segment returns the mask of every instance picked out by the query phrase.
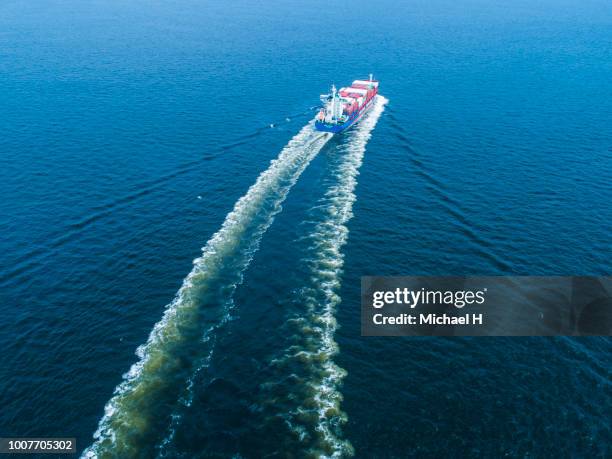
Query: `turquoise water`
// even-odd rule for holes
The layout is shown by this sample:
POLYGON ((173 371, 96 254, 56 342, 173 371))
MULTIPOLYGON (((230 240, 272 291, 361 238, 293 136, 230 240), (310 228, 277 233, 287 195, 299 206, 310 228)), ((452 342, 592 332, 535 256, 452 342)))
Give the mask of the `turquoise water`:
POLYGON ((0 432, 1 436, 76 436, 78 448, 107 457, 296 457, 325 455, 367 457, 454 456, 610 456, 611 346, 609 339, 446 339, 360 338, 359 291, 360 275, 459 274, 610 274, 612 223, 612 92, 611 5, 607 2, 445 2, 266 2, 79 2, 67 0, 38 4, 16 1, 0 4, 0 205, 1 393, 0 432), (373 71, 385 97, 355 130, 331 139, 311 130, 319 95, 332 83, 342 86, 373 71))

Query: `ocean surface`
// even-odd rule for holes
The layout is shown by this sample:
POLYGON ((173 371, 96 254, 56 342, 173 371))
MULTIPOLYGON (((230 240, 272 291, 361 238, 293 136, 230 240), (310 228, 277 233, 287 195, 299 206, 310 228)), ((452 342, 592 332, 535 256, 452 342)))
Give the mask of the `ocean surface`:
POLYGON ((612 457, 612 340, 605 338, 504 338, 472 339, 360 338, 359 289, 362 275, 608 275, 612 274, 612 5, 609 1, 386 1, 150 1, 4 0, 0 12, 0 436, 76 437, 78 453, 102 458, 461 457, 612 457), (348 133, 333 138, 312 129, 319 94, 372 73, 381 81, 381 96, 367 117, 348 133))

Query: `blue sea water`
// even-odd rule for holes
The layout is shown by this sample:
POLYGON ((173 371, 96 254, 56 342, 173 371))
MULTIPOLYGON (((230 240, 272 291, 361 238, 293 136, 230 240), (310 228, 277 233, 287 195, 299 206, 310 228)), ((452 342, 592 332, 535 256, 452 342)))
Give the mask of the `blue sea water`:
POLYGON ((300 457, 328 455, 366 457, 581 457, 611 456, 612 346, 608 338, 421 339, 360 337, 359 292, 361 275, 579 275, 609 275, 612 270, 612 4, 606 1, 516 1, 304 2, 6 1, 0 5, 0 307, 0 436, 76 436, 78 448, 106 457, 300 457), (384 98, 368 118, 345 136, 326 138, 308 128, 322 92, 372 73, 380 80, 384 98))

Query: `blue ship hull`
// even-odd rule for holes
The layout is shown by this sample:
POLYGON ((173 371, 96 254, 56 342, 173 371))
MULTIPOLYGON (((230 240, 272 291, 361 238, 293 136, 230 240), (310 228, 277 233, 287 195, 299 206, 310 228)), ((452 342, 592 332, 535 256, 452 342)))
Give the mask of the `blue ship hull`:
POLYGON ((340 133, 347 130, 353 125, 358 122, 364 113, 369 109, 376 97, 373 97, 362 109, 355 113, 350 116, 347 121, 341 124, 333 123, 327 123, 317 120, 315 122, 315 129, 319 131, 325 132, 329 132, 335 134, 340 133))

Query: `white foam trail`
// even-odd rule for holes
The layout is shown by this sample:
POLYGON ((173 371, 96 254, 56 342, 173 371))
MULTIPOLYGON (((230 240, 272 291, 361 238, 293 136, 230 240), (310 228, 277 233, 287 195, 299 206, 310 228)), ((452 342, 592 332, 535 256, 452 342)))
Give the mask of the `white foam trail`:
POLYGON ((124 376, 105 408, 105 412, 94 435, 94 443, 84 451, 82 457, 93 458, 141 456, 150 446, 150 424, 155 421, 158 398, 171 383, 184 364, 181 345, 187 345, 194 337, 194 325, 198 327, 200 315, 207 315, 202 309, 206 304, 201 298, 220 285, 224 297, 220 300, 227 306, 216 317, 206 319, 208 326, 198 331, 200 335, 212 332, 227 319, 227 307, 231 302, 231 296, 259 245, 260 240, 278 212, 289 191, 306 167, 329 139, 330 135, 316 132, 311 121, 289 143, 249 189, 245 195, 239 199, 219 230, 206 244, 200 257, 194 260, 193 269, 185 279, 174 300, 166 308, 162 318, 154 327, 146 343, 138 348, 136 353, 139 359, 124 376), (224 285, 228 270, 232 272, 228 279, 228 285, 224 285))
POLYGON ((346 223, 353 217, 352 210, 353 204, 356 199, 355 190, 358 174, 371 133, 384 109, 387 100, 380 95, 370 114, 356 129, 353 137, 340 152, 344 157, 342 163, 338 169, 338 183, 327 191, 320 204, 326 206, 325 210, 326 218, 317 224, 312 242, 317 254, 311 261, 313 273, 313 287, 323 293, 324 301, 321 309, 311 301, 305 301, 309 312, 316 314, 315 321, 316 327, 320 330, 318 356, 314 361, 320 365, 319 377, 309 383, 315 392, 314 399, 318 417, 317 431, 321 433, 326 444, 324 450, 332 457, 341 457, 354 454, 349 442, 337 437, 339 423, 346 420, 346 416, 340 409, 341 396, 339 386, 346 372, 335 364, 332 358, 339 351, 334 336, 337 326, 335 316, 336 308, 341 301, 339 294, 344 257, 341 250, 348 238, 348 230, 346 223))
POLYGON ((306 238, 309 244, 309 256, 304 260, 310 269, 311 277, 308 287, 301 291, 300 301, 306 308, 305 314, 292 321, 297 326, 300 344, 289 349, 279 365, 292 369, 292 362, 298 362, 307 370, 304 379, 298 378, 303 387, 298 390, 299 406, 287 414, 285 420, 296 434, 303 447, 309 448, 309 456, 338 458, 352 456, 354 452, 351 443, 342 438, 341 426, 347 419, 340 407, 342 396, 339 387, 346 372, 334 363, 333 358, 339 350, 334 338, 337 325, 335 317, 336 309, 341 300, 339 293, 344 257, 341 250, 348 238, 347 222, 351 219, 358 173, 362 162, 367 143, 387 101, 385 97, 379 96, 370 114, 358 125, 345 145, 339 147, 338 155, 340 159, 335 171, 334 183, 313 209, 319 219, 314 231, 306 238))

